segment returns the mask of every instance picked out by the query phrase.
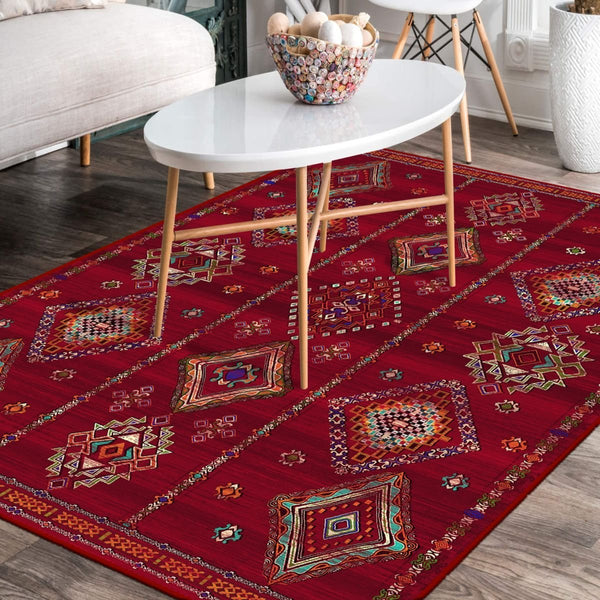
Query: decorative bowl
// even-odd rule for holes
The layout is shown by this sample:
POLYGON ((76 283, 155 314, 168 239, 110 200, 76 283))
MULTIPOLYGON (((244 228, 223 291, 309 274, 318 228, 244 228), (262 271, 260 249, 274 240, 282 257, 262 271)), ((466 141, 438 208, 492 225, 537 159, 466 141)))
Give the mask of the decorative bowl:
MULTIPOLYGON (((375 56, 379 41, 379 34, 371 24, 367 23, 365 28, 373 35, 373 41, 370 45, 359 48, 326 42, 309 36, 282 34, 274 34, 266 37, 266 42, 277 69, 287 89, 298 99, 307 104, 340 104, 350 99, 361 85, 375 56)), ((354 15, 338 14, 329 17, 349 22, 354 15)))

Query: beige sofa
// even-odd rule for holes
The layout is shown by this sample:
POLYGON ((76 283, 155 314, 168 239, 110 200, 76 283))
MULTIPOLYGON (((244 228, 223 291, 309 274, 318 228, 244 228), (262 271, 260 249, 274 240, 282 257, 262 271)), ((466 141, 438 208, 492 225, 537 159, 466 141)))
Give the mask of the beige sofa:
POLYGON ((109 3, 105 8, 60 11, 24 16, 0 21, 0 168, 8 166, 22 156, 32 156, 34 151, 82 136, 82 165, 89 161, 89 133, 153 112, 182 97, 214 85, 216 68, 212 40, 206 29, 190 18, 171 12, 134 5, 109 3))

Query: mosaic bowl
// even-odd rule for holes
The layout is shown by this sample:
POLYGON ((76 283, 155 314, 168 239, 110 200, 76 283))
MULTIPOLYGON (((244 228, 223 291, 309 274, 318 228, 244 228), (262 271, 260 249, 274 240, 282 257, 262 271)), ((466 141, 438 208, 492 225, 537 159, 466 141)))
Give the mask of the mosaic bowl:
MULTIPOLYGON (((326 42, 312 37, 300 35, 278 34, 266 36, 266 42, 277 69, 287 89, 298 99, 307 104, 339 104, 347 101, 354 95, 363 81, 374 58, 379 42, 379 34, 369 22, 366 27, 372 35, 374 40, 370 45, 359 48, 326 42)), ((353 15, 331 15, 331 19, 350 21, 353 15)))

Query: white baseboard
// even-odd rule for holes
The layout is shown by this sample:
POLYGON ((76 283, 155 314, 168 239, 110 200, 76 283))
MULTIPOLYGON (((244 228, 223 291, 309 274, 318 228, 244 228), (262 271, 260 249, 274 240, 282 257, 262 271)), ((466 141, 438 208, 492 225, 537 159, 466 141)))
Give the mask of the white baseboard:
MULTIPOLYGON (((538 85, 509 78, 504 78, 504 85, 511 104, 514 118, 518 125, 551 131, 552 127, 548 89, 543 85, 538 85)), ((496 90, 491 74, 479 75, 467 75, 467 92, 469 108, 469 114, 506 122, 506 117, 496 90)))
POLYGON ((63 142, 41 149, 32 151, 14 158, 4 161, 0 161, 0 170, 2 170, 15 165, 44 155, 54 151, 62 149, 68 147, 68 142, 63 142))
MULTIPOLYGON (((552 131, 552 123, 548 120, 528 116, 520 115, 514 113, 513 115, 518 126, 528 127, 541 130, 552 131)), ((503 110, 496 110, 475 106, 471 104, 469 107, 469 114, 473 116, 480 117, 503 122, 507 122, 505 114, 503 110)))

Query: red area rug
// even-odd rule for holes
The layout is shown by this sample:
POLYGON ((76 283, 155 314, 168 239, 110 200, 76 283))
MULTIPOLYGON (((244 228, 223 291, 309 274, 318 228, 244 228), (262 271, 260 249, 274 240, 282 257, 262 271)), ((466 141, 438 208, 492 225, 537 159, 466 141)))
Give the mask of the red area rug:
MULTIPOLYGON (((444 216, 437 208, 333 222, 326 253, 315 254, 310 279, 310 389, 299 390, 296 354, 295 233, 292 227, 176 244, 170 271, 170 298, 162 340, 151 339, 161 229, 155 226, 3 294, 0 304, 0 516, 178 597, 226 600, 421 599, 598 424, 600 337, 600 197, 594 194, 462 166, 456 166, 457 288, 448 288, 444 216)), ((384 150, 335 164, 331 187, 335 207, 443 192, 440 162, 384 150)), ((294 173, 280 171, 180 215, 179 226, 275 216, 294 209, 294 173)), ((321 184, 317 170, 310 173, 313 199, 321 184)))

